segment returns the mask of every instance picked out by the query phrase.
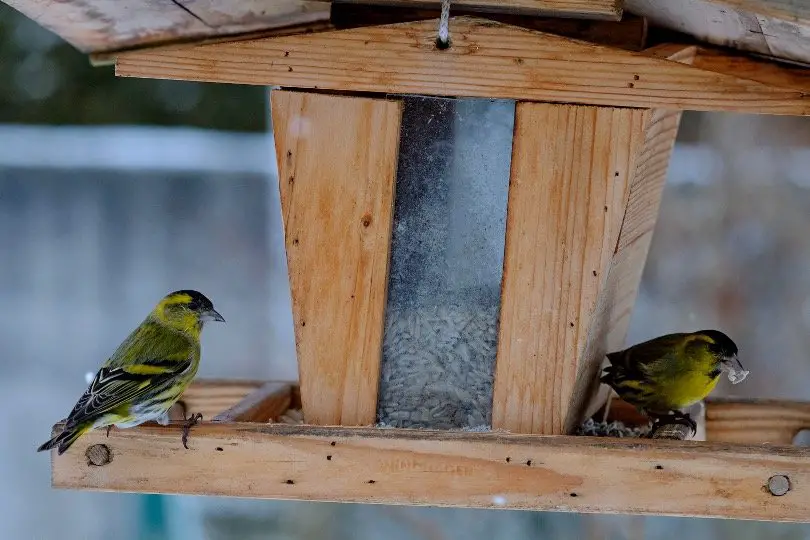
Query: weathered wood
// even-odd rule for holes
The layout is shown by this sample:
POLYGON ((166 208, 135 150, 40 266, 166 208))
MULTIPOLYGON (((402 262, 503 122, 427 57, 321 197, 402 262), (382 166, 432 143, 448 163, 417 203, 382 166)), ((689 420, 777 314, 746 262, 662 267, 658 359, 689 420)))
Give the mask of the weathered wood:
MULTIPOLYGON (((498 348, 493 395, 493 427, 514 432, 554 434, 563 433, 570 408, 581 411, 587 403, 571 402, 576 378, 584 363, 599 365, 603 356, 582 354, 593 319, 618 238, 646 118, 644 110, 566 105, 518 103, 516 109, 507 223, 498 348)), ((589 396, 581 395, 573 400, 586 400, 589 396)))
POLYGON ((145 492, 176 493, 305 500, 638 514, 679 515, 786 521, 810 521, 810 448, 751 446, 675 441, 527 435, 361 428, 315 428, 308 426, 245 423, 225 424, 204 422, 191 429, 187 450, 182 447, 177 426, 153 426, 113 431, 107 439, 102 432, 90 432, 61 457, 52 453, 53 487, 145 492), (86 448, 98 443, 110 446, 112 462, 100 467, 87 465, 86 448), (793 489, 779 498, 763 489, 774 474, 786 475, 793 489))
POLYGON ((55 2, 51 0, 2 0, 7 4, 58 35, 82 52, 95 53, 249 32, 260 30, 264 31, 329 21, 330 4, 319 1, 297 0, 241 0, 237 2, 214 2, 210 0, 186 0, 179 2, 156 0, 72 0, 55 2))
POLYGON ((375 422, 386 295, 401 111, 401 101, 282 91, 272 91, 271 100, 295 330, 303 411, 307 424, 369 425, 375 422))
POLYGON ((288 410, 292 401, 292 387, 290 383, 272 382, 267 382, 246 396, 240 401, 228 409, 216 415, 212 420, 222 422, 264 422, 273 421, 288 410))
MULTIPOLYGON (((457 8, 485 13, 513 13, 528 16, 549 16, 565 18, 620 20, 622 15, 621 0, 453 0, 451 6, 453 10, 457 8)), ((397 6, 415 8, 427 8, 440 6, 441 2, 437 0, 340 0, 341 2, 385 6, 397 6)))
POLYGON ((771 57, 810 63, 810 18, 808 14, 810 2, 787 0, 626 0, 625 9, 630 12, 647 17, 651 24, 685 33, 710 44, 725 46, 761 54, 771 57))
POLYGON ((706 429, 708 441, 755 444, 764 443, 783 445, 792 444, 795 437, 801 430, 810 429, 810 402, 755 399, 749 400, 713 398, 706 403, 706 429))
POLYGON ((810 96, 801 92, 767 85, 700 69, 645 54, 605 47, 468 17, 452 19, 454 45, 444 51, 436 48, 436 20, 322 33, 121 54, 116 62, 117 75, 352 91, 502 98, 647 108, 664 108, 800 115, 810 114, 810 96))

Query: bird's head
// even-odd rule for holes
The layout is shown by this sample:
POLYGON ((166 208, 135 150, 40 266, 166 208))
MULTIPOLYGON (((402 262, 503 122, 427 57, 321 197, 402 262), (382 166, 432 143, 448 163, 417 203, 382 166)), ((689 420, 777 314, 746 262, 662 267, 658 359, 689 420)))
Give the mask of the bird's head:
POLYGON ((160 322, 176 330, 198 335, 206 321, 217 321, 224 322, 224 318, 215 310, 211 301, 200 292, 193 290, 178 290, 167 295, 158 303, 153 312, 153 316, 160 322))
POLYGON ((750 372, 745 371, 738 358, 738 348, 734 341, 722 332, 715 330, 702 330, 695 333, 705 344, 711 355, 715 358, 716 364, 717 375, 723 372, 727 372, 730 381, 735 384, 742 381, 750 372))

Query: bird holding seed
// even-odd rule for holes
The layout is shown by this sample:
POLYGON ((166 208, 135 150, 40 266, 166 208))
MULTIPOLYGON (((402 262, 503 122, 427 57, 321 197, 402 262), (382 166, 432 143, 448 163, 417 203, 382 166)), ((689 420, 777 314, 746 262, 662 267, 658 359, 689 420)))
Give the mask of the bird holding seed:
MULTIPOLYGON (((166 295, 145 319, 121 344, 99 370, 67 418, 63 431, 39 447, 38 451, 56 448, 60 456, 82 435, 92 428, 107 427, 107 435, 113 425, 119 428, 133 427, 148 421, 156 421, 162 425, 169 424, 169 410, 178 400, 196 374, 200 359, 200 334, 206 321, 225 321, 206 296, 194 290, 179 290, 166 295)), ((202 417, 199 413, 188 418, 184 427, 182 441, 185 448, 189 429, 202 417)))
POLYGON ((734 384, 741 382, 747 375, 737 357, 739 348, 726 334, 716 330, 702 330, 691 333, 675 333, 662 336, 607 355, 610 365, 606 367, 600 381, 608 384, 623 400, 636 407, 639 412, 660 422, 686 424, 696 433, 696 425, 689 415, 680 410, 702 400, 712 392, 723 372, 727 372, 729 380, 734 384))

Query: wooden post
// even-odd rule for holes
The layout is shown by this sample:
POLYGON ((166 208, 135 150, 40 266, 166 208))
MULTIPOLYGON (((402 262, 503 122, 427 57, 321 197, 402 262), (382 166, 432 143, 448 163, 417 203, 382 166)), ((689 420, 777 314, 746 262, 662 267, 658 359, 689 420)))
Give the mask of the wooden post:
POLYGON ((375 421, 385 306, 401 110, 401 102, 381 99, 347 97, 286 91, 272 91, 271 98, 285 236, 291 288, 302 403, 305 421, 310 424, 369 425, 375 421))
POLYGON ((573 396, 578 373, 602 362, 597 351, 583 354, 590 331, 609 315, 596 310, 617 244, 647 115, 645 110, 529 103, 517 104, 509 199, 499 340, 493 399, 493 428, 525 433, 563 434, 570 409, 581 411, 589 395, 573 396))

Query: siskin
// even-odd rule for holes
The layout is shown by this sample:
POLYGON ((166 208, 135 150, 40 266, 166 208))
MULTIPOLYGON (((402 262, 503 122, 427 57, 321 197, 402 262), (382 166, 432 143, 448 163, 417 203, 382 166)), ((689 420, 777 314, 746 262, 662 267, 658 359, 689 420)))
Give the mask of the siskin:
POLYGON ((607 354, 610 365, 606 367, 600 381, 607 384, 624 400, 638 409, 641 413, 658 421, 665 419, 674 423, 685 423, 696 433, 696 423, 681 410, 703 399, 713 391, 722 373, 727 371, 729 380, 736 385, 748 375, 737 358, 738 348, 728 336, 718 330, 702 330, 692 333, 678 333, 666 335, 638 344, 624 350, 607 354))
MULTIPOLYGON (((57 447, 59 455, 63 454, 79 437, 92 428, 107 427, 107 433, 113 425, 119 428, 129 428, 148 421, 156 421, 162 425, 169 424, 169 410, 179 398, 196 374, 200 359, 200 336, 204 323, 211 320, 224 322, 224 318, 214 309, 211 301, 202 294, 193 290, 181 290, 167 294, 141 324, 129 335, 99 370, 67 418, 63 431, 39 447, 38 451, 48 450, 57 447)), ((198 414, 190 416, 184 428, 183 443, 185 447, 189 428, 202 416, 198 414)))

